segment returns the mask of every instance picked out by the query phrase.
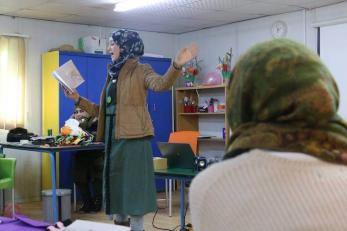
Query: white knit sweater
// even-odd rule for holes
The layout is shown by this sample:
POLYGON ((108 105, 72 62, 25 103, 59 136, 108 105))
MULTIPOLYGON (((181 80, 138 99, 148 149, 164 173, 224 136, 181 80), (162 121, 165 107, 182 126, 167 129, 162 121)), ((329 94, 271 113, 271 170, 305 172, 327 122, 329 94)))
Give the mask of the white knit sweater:
POLYGON ((304 154, 293 153, 270 152, 259 150, 253 150, 237 157, 211 166, 199 174, 192 182, 189 194, 190 206, 194 231, 300 231, 347 231, 347 166, 328 163, 304 154))

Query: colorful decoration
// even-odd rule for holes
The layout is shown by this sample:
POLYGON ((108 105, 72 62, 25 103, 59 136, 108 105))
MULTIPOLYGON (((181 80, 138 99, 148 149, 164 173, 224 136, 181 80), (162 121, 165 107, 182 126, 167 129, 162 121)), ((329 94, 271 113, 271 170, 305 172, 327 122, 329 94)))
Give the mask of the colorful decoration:
POLYGON ((219 63, 217 67, 217 71, 218 69, 221 73, 223 77, 223 82, 227 82, 231 77, 232 73, 231 68, 231 60, 233 55, 232 54, 232 47, 231 49, 230 47, 229 52, 226 52, 222 60, 219 56, 219 63))
POLYGON ((69 120, 65 121, 65 125, 60 129, 60 135, 55 138, 55 144, 56 146, 75 145, 86 145, 92 142, 94 137, 93 136, 93 135, 79 127, 79 121, 75 119, 67 119, 69 120))
POLYGON ((190 87, 194 86, 194 84, 196 77, 200 72, 201 68, 199 64, 202 60, 198 60, 196 56, 195 58, 185 65, 182 69, 182 73, 186 87, 190 87))

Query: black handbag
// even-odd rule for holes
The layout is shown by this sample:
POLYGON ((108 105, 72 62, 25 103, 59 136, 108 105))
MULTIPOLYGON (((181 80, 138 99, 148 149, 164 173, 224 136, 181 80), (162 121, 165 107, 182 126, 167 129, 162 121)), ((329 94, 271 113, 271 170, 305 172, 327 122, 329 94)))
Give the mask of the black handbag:
POLYGON ((7 142, 19 142, 21 140, 29 140, 31 137, 36 136, 32 133, 28 133, 27 129, 19 127, 16 128, 12 129, 11 129, 7 135, 7 142))

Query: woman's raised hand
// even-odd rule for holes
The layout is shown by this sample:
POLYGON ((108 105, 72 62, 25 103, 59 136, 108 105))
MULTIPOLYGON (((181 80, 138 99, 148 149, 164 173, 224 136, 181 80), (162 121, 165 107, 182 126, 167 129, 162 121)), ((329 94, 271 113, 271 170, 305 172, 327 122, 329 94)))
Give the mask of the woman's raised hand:
POLYGON ((192 59, 197 56, 198 52, 198 47, 196 43, 192 43, 186 47, 180 49, 175 58, 175 60, 174 60, 177 65, 181 67, 182 66, 188 62, 192 59))
POLYGON ((79 96, 78 92, 73 92, 68 89, 64 87, 63 86, 64 92, 64 93, 66 97, 71 99, 75 101, 73 102, 77 102, 79 100, 80 94, 79 96))

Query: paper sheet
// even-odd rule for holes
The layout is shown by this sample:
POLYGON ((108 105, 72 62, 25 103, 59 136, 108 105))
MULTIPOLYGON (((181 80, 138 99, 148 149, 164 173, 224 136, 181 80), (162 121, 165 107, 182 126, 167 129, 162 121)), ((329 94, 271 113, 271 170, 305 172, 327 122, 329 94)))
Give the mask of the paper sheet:
POLYGON ((65 227, 64 231, 130 231, 130 227, 121 226, 112 224, 108 224, 104 223, 96 222, 81 220, 76 220, 70 225, 66 228, 65 227))

